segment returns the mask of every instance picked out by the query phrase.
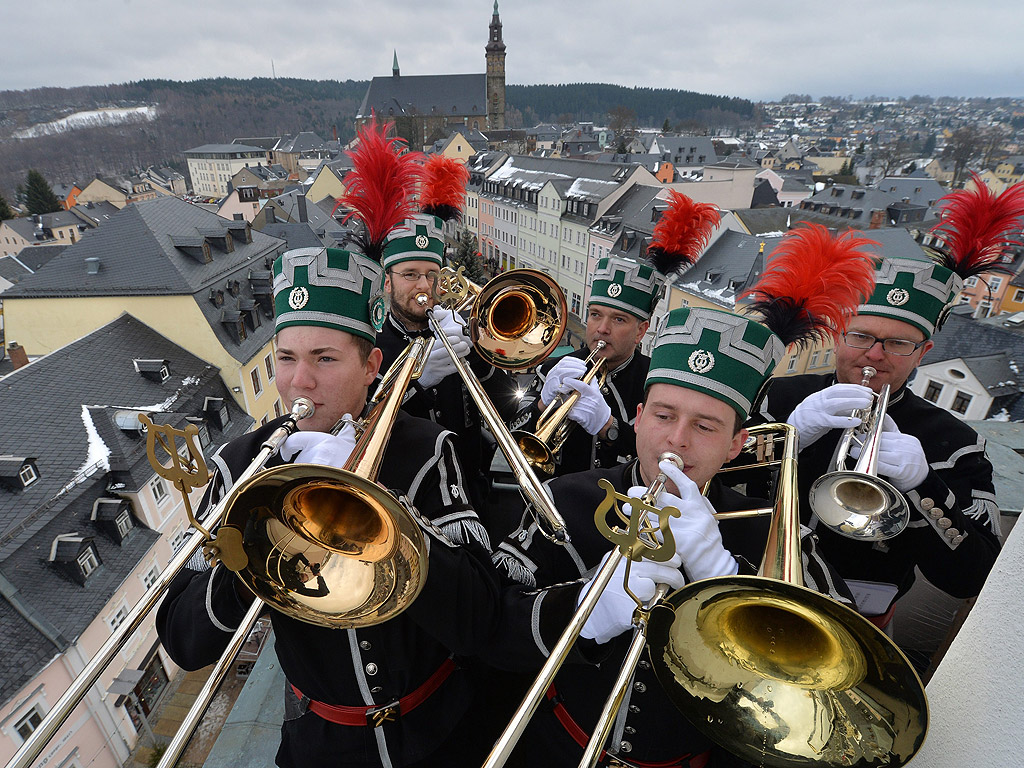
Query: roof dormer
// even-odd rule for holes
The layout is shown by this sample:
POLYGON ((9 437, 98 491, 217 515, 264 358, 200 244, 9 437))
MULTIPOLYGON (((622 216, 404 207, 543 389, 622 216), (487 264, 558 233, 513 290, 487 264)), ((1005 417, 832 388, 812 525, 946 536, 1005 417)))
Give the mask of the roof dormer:
POLYGON ((0 454, 0 485, 14 491, 22 490, 38 480, 39 476, 35 457, 22 457, 5 454, 0 454))
POLYGON ((48 560, 62 573, 74 582, 84 586, 89 576, 101 566, 102 562, 92 537, 75 533, 59 534, 53 539, 48 560))
POLYGON ((160 384, 170 377, 169 365, 169 361, 165 359, 134 359, 133 363, 135 371, 145 378, 160 384))
POLYGON ((201 235, 197 234, 195 235, 171 235, 171 244, 181 252, 197 261, 201 264, 208 264, 214 259, 210 249, 210 243, 201 235))
POLYGON ((105 534, 116 544, 121 545, 129 536, 135 527, 131 504, 127 499, 101 497, 94 502, 90 519, 105 534))

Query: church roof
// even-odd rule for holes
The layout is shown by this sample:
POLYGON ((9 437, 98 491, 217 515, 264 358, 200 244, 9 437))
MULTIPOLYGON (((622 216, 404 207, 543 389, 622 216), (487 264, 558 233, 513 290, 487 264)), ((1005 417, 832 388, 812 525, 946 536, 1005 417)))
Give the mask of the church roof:
POLYGON ((487 117, 486 89, 486 74, 475 74, 396 76, 374 77, 371 81, 356 118, 369 118, 372 110, 381 118, 415 115, 446 115, 469 116, 478 115, 482 120, 487 117))

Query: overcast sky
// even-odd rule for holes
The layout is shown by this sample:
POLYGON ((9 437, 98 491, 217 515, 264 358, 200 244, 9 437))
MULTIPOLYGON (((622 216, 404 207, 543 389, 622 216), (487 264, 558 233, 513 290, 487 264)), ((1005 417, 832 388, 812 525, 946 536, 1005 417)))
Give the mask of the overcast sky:
MULTIPOLYGON (((1024 96, 1024 7, 1019 0, 860 0, 853 2, 734 0, 674 0, 565 2, 561 0, 504 0, 499 7, 507 49, 506 68, 508 84, 595 82, 682 89, 771 101, 789 93, 847 96, 885 95, 1024 96)), ((41 3, 8 0, 0 14, 4 45, 0 50, 0 90, 116 83, 149 78, 188 80, 222 76, 245 78, 272 75, 272 61, 278 77, 363 80, 391 73, 392 53, 397 50, 402 74, 481 73, 493 0, 314 0, 300 3, 263 0, 45 0, 41 3)))

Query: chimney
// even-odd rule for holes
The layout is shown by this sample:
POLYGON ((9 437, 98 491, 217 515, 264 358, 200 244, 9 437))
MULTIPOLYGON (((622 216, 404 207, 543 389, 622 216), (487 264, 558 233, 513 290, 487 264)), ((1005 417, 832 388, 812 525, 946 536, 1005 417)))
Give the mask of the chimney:
POLYGON ((269 224, 276 223, 276 217, 275 210, 273 206, 269 205, 265 207, 265 222, 269 224))
POLYGON ((87 274, 92 275, 98 274, 100 267, 100 261, 99 257, 88 257, 84 259, 87 274))
POLYGON ((299 194, 297 197, 298 214, 300 223, 308 223, 308 216, 306 198, 304 194, 299 194))
POLYGON ((886 211, 884 210, 875 209, 871 211, 870 223, 868 229, 877 229, 885 226, 886 220, 886 211))
POLYGON ((333 125, 332 126, 332 131, 333 141, 337 142, 338 140, 337 125, 335 124, 333 125))
POLYGON ((11 341, 8 346, 7 350, 11 361, 15 369, 21 368, 29 363, 26 350, 15 341, 11 341))

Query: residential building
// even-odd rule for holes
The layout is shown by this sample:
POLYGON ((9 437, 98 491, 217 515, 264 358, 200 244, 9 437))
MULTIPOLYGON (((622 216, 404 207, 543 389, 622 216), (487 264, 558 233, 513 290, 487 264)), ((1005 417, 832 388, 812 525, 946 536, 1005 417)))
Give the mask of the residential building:
POLYGON ((257 420, 272 419, 279 407, 269 380, 273 378, 273 339, 272 262, 284 250, 285 242, 256 231, 245 221, 228 221, 172 196, 129 206, 3 294, 7 340, 16 340, 31 355, 46 354, 107 323, 126 311, 217 368, 238 403, 257 420))
POLYGON ((965 420, 979 420, 992 417, 1019 420, 1024 416, 1024 403, 1020 403, 1024 392, 1024 377, 1016 364, 1014 355, 1006 351, 940 360, 933 360, 930 354, 918 367, 914 378, 908 386, 916 394, 965 420))
POLYGON ((268 154, 263 148, 239 144, 207 144, 184 151, 193 192, 200 197, 220 199, 228 194, 230 181, 243 168, 269 165, 268 154))
POLYGON ((864 187, 837 184, 827 187, 801 202, 800 208, 843 217, 852 221, 866 224, 869 229, 909 224, 923 221, 928 213, 928 206, 903 201, 890 193, 864 187))
MULTIPOLYGON (((126 313, 80 338, 4 376, 0 411, 0 649, 0 762, 7 762, 158 577, 191 531, 179 493, 150 466, 139 413, 179 429, 194 423, 207 459, 219 445, 244 433, 253 422, 233 402, 216 369, 126 313)), ((177 669, 160 645, 150 613, 85 696, 85 704, 61 725, 39 764, 115 768, 128 764, 130 752, 146 729, 146 721, 177 669), (114 694, 115 682, 128 684, 114 694)), ((197 505, 202 488, 191 497, 197 505)))
POLYGON ((283 167, 287 173, 292 174, 302 173, 302 180, 325 159, 330 159, 331 155, 323 139, 313 132, 303 131, 294 136, 284 136, 273 148, 270 154, 272 163, 283 167))
POLYGON ((77 197, 82 191, 75 183, 70 184, 57 184, 52 187, 54 193, 60 201, 61 205, 64 210, 69 210, 77 204, 77 197))
POLYGON ((137 176, 128 178, 102 177, 98 176, 85 186, 77 197, 77 204, 82 205, 91 202, 108 202, 120 209, 131 203, 154 199, 163 193, 157 191, 147 179, 137 176))
POLYGON ((27 247, 55 241, 52 237, 46 236, 39 222, 35 221, 33 217, 21 217, 0 221, 0 257, 16 255, 27 247))

